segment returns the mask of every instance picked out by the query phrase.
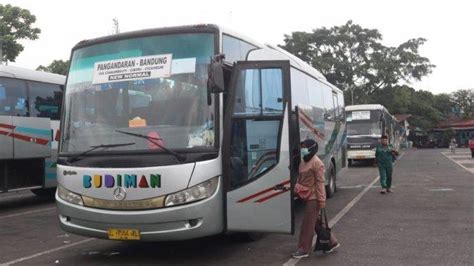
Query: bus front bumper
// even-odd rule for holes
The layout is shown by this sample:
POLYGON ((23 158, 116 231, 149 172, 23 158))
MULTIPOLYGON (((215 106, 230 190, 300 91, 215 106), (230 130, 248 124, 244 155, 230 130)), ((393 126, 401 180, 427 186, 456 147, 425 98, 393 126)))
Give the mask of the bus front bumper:
POLYGON ((60 225, 63 230, 75 234, 97 238, 108 239, 108 229, 135 229, 140 231, 140 240, 145 241, 171 241, 197 238, 222 233, 224 229, 223 196, 221 185, 214 195, 210 198, 189 204, 152 210, 128 211, 106 210, 86 207, 72 204, 63 200, 56 195, 56 200, 60 225))
POLYGON ((347 158, 351 160, 362 160, 371 159, 375 159, 375 150, 348 150, 347 153, 347 158))

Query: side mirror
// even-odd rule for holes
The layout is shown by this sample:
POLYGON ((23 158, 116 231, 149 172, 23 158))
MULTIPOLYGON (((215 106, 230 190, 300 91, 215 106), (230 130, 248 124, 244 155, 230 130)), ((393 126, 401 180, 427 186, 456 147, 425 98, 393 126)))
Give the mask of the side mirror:
POLYGON ((212 61, 210 65, 209 74, 209 86, 210 92, 215 93, 219 93, 224 92, 224 79, 223 66, 220 62, 212 61))

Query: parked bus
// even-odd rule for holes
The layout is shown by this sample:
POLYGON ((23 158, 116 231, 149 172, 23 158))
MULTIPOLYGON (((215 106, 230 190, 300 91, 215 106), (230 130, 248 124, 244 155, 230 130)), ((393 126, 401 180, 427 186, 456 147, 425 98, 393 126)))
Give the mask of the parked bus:
POLYGON ((352 166, 353 162, 357 160, 375 160, 375 149, 382 135, 387 135, 389 139, 389 143, 398 149, 400 145, 400 127, 396 119, 388 111, 384 106, 377 104, 366 104, 362 105, 356 105, 346 106, 347 140, 347 151, 348 167, 352 166))
POLYGON ((305 63, 279 48, 261 44, 215 25, 197 25, 146 30, 126 33, 80 42, 72 50, 71 63, 67 80, 61 124, 62 130, 58 163, 58 189, 56 197, 61 227, 66 231, 81 235, 109 239, 155 241, 188 239, 228 232, 252 233, 257 232, 294 233, 293 188, 297 174, 300 141, 308 137, 314 138, 319 144, 319 154, 327 167, 327 189, 330 196, 336 191, 336 175, 343 166, 342 151, 345 129, 343 96, 341 91, 327 82, 323 75, 305 63))
POLYGON ((0 192, 9 192, 23 190, 30 190, 38 195, 49 195, 53 196, 56 188, 56 164, 59 135, 58 135, 62 96, 66 77, 60 75, 25 69, 16 67, 0 65, 0 188, 0 192))

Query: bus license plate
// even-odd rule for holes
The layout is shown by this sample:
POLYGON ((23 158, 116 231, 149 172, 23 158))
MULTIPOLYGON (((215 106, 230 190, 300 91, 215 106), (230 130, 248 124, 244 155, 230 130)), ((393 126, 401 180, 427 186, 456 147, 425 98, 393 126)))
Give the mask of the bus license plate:
POLYGON ((356 159, 365 159, 365 156, 359 155, 360 156, 356 156, 356 159))
POLYGON ((140 240, 140 234, 139 230, 135 229, 108 229, 108 238, 112 240, 140 240))

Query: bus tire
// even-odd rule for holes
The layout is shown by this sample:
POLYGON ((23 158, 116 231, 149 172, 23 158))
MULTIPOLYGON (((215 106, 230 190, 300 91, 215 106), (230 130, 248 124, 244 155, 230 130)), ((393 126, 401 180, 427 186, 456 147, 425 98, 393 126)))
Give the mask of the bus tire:
POLYGON ((353 160, 352 159, 348 159, 348 167, 352 167, 353 165, 353 160))
POLYGON ((328 184, 326 187, 326 192, 327 198, 329 198, 333 197, 336 191, 336 173, 334 163, 331 163, 331 165, 329 169, 329 174, 330 172, 328 184))
POLYGON ((32 189, 31 192, 37 196, 42 197, 50 198, 54 198, 56 190, 56 188, 43 188, 41 189, 32 189))

